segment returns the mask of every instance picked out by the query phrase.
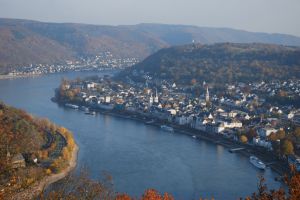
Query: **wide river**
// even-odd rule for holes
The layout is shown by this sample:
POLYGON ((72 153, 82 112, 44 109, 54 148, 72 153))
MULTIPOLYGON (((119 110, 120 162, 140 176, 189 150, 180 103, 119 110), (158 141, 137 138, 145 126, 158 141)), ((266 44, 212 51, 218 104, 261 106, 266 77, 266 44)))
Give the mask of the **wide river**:
POLYGON ((25 110, 39 117, 45 117, 71 130, 80 148, 78 160, 78 168, 86 167, 93 179, 102 179, 105 171, 113 176, 114 186, 117 191, 139 196, 148 188, 154 188, 162 192, 170 192, 178 199, 194 199, 214 197, 216 199, 235 199, 249 195, 257 189, 258 174, 262 173, 267 180, 269 188, 278 188, 281 184, 274 181, 275 173, 268 169, 263 173, 249 163, 249 159, 238 154, 231 154, 225 147, 200 140, 196 140, 188 136, 182 134, 163 132, 159 128, 145 125, 139 122, 101 114, 94 116, 86 115, 80 111, 60 107, 49 99, 54 96, 54 90, 59 84, 63 77, 71 78, 84 77, 93 74, 90 72, 74 72, 70 73, 56 74, 30 78, 23 78, 8 80, 0 80, 0 100, 8 104, 25 110))

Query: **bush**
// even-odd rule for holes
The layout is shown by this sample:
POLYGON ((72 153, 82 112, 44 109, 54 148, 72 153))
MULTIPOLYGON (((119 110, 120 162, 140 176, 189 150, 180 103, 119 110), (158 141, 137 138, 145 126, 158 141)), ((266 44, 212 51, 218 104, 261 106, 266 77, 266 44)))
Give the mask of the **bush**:
POLYGON ((248 138, 244 135, 241 135, 240 137, 240 141, 245 144, 246 143, 248 142, 248 138))

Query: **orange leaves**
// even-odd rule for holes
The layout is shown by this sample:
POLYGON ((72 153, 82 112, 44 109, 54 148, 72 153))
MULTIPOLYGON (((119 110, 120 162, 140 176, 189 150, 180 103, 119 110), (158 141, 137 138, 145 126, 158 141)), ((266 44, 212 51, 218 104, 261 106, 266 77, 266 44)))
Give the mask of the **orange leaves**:
POLYGON ((129 195, 125 194, 118 194, 115 199, 116 200, 131 200, 132 199, 129 195))
POLYGON ((45 170, 46 175, 51 175, 52 173, 51 168, 50 170, 49 168, 45 170))
MULTIPOLYGON (((166 193, 162 196, 159 192, 153 189, 149 189, 147 190, 146 190, 140 199, 143 200, 174 200, 174 199, 170 194, 166 193)), ((115 199, 116 200, 130 200, 135 199, 126 194, 118 194, 115 199)))
POLYGON ((166 193, 162 196, 161 197, 160 193, 153 189, 149 189, 147 190, 146 190, 141 199, 142 200, 174 200, 174 198, 170 195, 167 193, 166 193))
POLYGON ((40 150, 39 152, 38 150, 38 155, 40 159, 47 159, 48 157, 48 151, 44 150, 40 150))

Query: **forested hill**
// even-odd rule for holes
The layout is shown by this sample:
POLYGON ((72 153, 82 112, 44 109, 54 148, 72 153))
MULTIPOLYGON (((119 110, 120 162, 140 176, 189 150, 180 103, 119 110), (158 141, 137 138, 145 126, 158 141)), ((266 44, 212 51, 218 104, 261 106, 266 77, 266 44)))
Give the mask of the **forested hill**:
POLYGON ((182 82, 189 83, 192 79, 203 80, 211 82, 228 83, 237 81, 241 81, 245 82, 249 81, 277 79, 300 78, 300 48, 277 45, 263 44, 247 44, 221 43, 220 44, 206 45, 194 44, 174 47, 163 49, 150 56, 140 63, 135 66, 129 71, 123 71, 120 75, 120 77, 128 76, 132 79, 141 80, 142 74, 147 74, 155 78, 170 79, 176 82, 182 82))
POLYGON ((20 198, 15 196, 22 192, 25 196, 21 195, 23 199, 34 199, 32 198, 26 198, 36 195, 34 188, 31 192, 31 188, 45 177, 54 174, 59 173, 64 170, 69 166, 69 161, 72 157, 73 152, 76 146, 75 142, 72 135, 67 129, 58 126, 52 123, 48 120, 39 118, 32 116, 24 111, 8 106, 1 102, 0 103, 0 189, 0 199, 22 199, 20 198))
POLYGON ((300 38, 295 36, 280 34, 257 33, 225 28, 210 28, 193 26, 179 25, 151 24, 143 24, 124 26, 110 26, 79 24, 63 23, 48 23, 35 21, 15 19, 0 19, 0 69, 9 66, 17 66, 25 64, 49 64, 60 63, 66 60, 76 59, 80 56, 94 56, 99 54, 100 52, 109 51, 116 57, 133 57, 143 59, 160 49, 176 45, 182 45, 191 43, 194 40, 199 43, 208 44, 223 42, 233 42, 242 43, 257 42, 287 45, 300 46, 300 38))

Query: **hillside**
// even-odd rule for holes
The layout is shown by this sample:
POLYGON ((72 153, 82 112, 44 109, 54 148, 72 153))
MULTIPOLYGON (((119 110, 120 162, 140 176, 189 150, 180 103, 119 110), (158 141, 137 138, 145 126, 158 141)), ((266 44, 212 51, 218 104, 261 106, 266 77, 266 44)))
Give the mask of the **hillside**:
POLYGON ((7 19, 0 19, 0 69, 10 66, 35 63, 45 63, 50 64, 55 63, 59 63, 68 59, 73 59, 79 56, 93 56, 105 51, 110 51, 117 57, 134 57, 143 59, 161 48, 177 45, 188 44, 194 40, 199 43, 208 44, 220 42, 236 42, 240 43, 257 42, 269 43, 300 46, 300 38, 294 36, 279 34, 275 34, 255 33, 238 30, 221 28, 209 28, 192 26, 174 25, 150 24, 143 24, 127 26, 109 26, 63 23, 47 23, 27 20, 7 19))
POLYGON ((122 72, 119 77, 129 76, 132 79, 143 81, 142 75, 147 74, 155 78, 168 79, 176 82, 189 83, 193 79, 203 81, 225 83, 231 83, 237 81, 249 81, 279 79, 296 78, 300 79, 300 48, 277 45, 263 44, 258 44, 254 43, 250 44, 222 43, 210 45, 202 45, 198 44, 179 46, 163 49, 150 56, 140 63, 134 66, 132 69, 122 72))
POLYGON ((62 171, 69 167, 69 160, 72 159, 72 153, 76 145, 70 132, 64 128, 57 126, 45 119, 40 119, 32 116, 23 111, 6 105, 0 102, 0 199, 8 199, 21 191, 24 191, 30 196, 34 195, 30 189, 34 186, 38 187, 40 181, 45 177, 49 177, 62 171))

